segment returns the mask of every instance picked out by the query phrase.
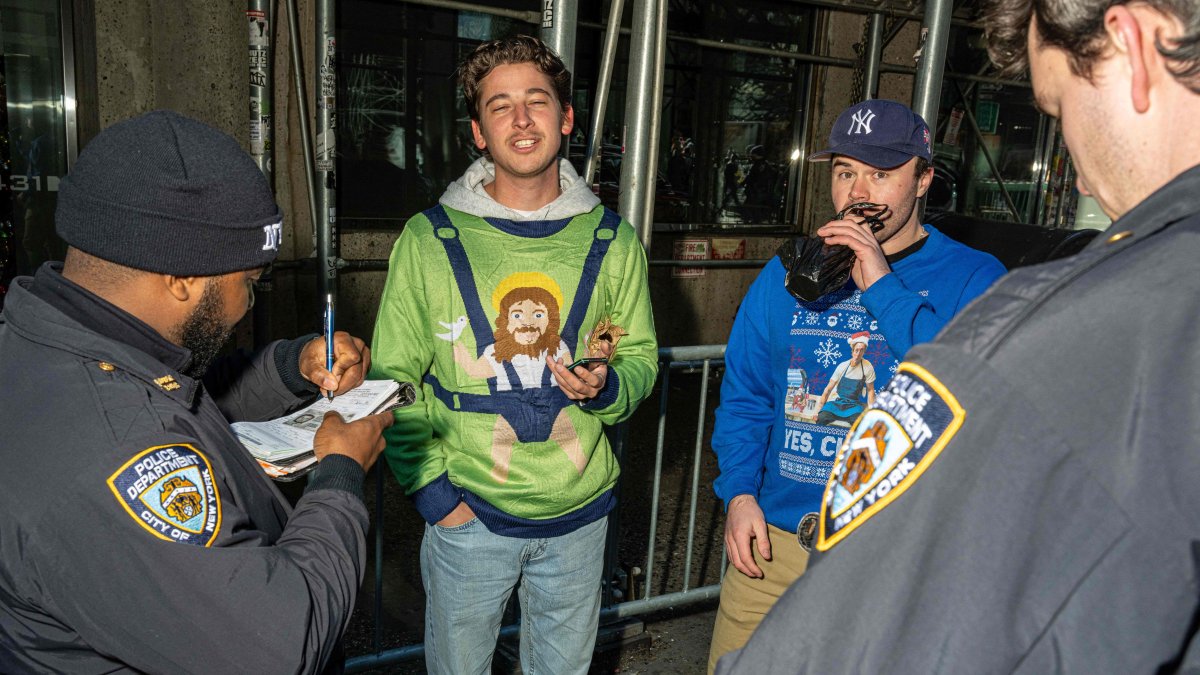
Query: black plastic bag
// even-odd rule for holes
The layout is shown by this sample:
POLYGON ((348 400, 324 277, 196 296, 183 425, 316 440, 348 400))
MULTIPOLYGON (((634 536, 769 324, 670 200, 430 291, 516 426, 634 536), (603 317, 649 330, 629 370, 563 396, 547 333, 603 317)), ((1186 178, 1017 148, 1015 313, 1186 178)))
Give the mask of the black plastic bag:
MULTIPOLYGON (((849 278, 855 255, 852 250, 843 245, 825 245, 820 237, 810 237, 802 235, 785 241, 776 251, 785 269, 785 286, 791 295, 801 301, 811 302, 844 286, 849 278)), ((848 206, 831 219, 840 220, 850 215, 862 218, 869 226, 872 232, 878 232, 884 225, 883 220, 889 212, 888 206, 864 202, 859 202, 848 206)))

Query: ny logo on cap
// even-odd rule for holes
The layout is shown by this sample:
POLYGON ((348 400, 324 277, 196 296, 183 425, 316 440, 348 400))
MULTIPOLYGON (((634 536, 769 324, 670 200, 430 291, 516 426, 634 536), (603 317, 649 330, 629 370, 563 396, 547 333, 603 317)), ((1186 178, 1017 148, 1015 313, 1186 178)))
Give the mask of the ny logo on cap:
POLYGON ((856 134, 871 134, 871 123, 876 116, 869 108, 855 112, 852 116, 851 128, 847 131, 847 135, 856 134))
POLYGON ((281 241, 281 222, 263 226, 265 241, 261 250, 273 250, 278 251, 281 241))

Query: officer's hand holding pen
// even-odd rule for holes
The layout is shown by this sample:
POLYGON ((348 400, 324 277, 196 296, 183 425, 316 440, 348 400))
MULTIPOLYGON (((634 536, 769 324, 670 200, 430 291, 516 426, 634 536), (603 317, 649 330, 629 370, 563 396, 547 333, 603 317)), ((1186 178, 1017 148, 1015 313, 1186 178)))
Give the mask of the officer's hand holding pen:
MULTIPOLYGON (((323 332, 325 340, 326 358, 326 369, 332 373, 335 362, 333 338, 335 332, 334 325, 334 307, 332 294, 327 294, 324 316, 324 326, 323 332)), ((327 388, 326 393, 328 400, 332 400, 334 396, 334 388, 327 388)))
POLYGON ((300 371, 303 377, 325 391, 331 391, 336 395, 344 393, 361 384, 370 368, 370 352, 364 341, 343 331, 334 332, 333 347, 334 359, 333 368, 326 368, 326 341, 324 337, 315 338, 305 345, 300 358, 300 371))

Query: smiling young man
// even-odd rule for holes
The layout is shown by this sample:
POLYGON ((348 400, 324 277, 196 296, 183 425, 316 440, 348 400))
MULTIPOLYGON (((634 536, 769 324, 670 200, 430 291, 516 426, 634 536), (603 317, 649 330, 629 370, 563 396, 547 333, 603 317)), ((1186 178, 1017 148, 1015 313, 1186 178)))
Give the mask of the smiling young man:
POLYGON ((1094 195, 1114 223, 1078 255, 1010 273, 947 326, 935 341, 912 349, 898 375, 860 419, 826 487, 817 544, 823 559, 781 599, 741 654, 722 660, 722 672, 859 673, 1200 673, 1200 597, 1197 590, 1200 531, 1200 457, 1194 440, 1200 436, 1200 345, 1195 338, 1200 312, 1200 135, 1192 130, 1200 114, 1200 5, 1193 0, 1130 3, 1113 0, 992 0, 985 18, 993 60, 1013 74, 1028 65, 1035 99, 1044 111, 1059 118, 1078 176, 1079 191, 1094 195), (1170 350, 1148 336, 1147 329, 1177 338, 1170 350), (864 447, 886 458, 874 466, 861 462, 864 447))
POLYGON ((811 533, 834 456, 851 423, 895 372, 899 358, 914 344, 931 339, 950 319, 1006 271, 994 257, 959 244, 919 220, 917 203, 931 182, 929 131, 924 121, 906 106, 888 100, 869 100, 846 109, 833 125, 827 149, 812 156, 812 161, 831 160, 833 205, 839 212, 864 201, 889 208, 877 233, 861 217, 851 216, 825 223, 816 233, 828 244, 847 245, 855 255, 850 281, 842 288, 810 303, 794 299, 785 288, 785 270, 777 257, 765 267, 741 304, 726 350, 726 369, 712 442, 721 471, 713 487, 727 505, 725 540, 731 564, 725 575, 710 654, 710 672, 722 654, 741 646, 779 596, 807 568, 808 552, 795 541, 798 527, 811 533))
POLYGON ((649 392, 657 373, 657 349, 647 285, 645 255, 632 227, 602 205, 559 153, 563 136, 573 129, 569 73, 559 58, 536 38, 523 36, 481 44, 460 66, 459 76, 476 146, 483 154, 442 196, 438 205, 411 219, 394 247, 373 341, 377 375, 424 382, 417 405, 397 412, 386 450, 389 465, 427 523, 420 555, 426 596, 425 660, 431 674, 487 672, 507 599, 517 586, 522 609, 521 660, 525 672, 586 673, 596 635, 606 526, 619 469, 602 427, 625 419, 649 392), (627 332, 617 351, 588 335, 604 320, 627 332), (611 356, 607 364, 565 367, 584 356, 611 356))

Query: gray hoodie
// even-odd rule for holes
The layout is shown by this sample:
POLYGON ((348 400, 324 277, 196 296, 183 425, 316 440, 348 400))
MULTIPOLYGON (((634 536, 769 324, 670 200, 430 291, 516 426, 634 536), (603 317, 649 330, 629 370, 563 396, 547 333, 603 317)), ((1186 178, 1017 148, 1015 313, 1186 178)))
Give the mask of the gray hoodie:
POLYGON ((446 207, 481 217, 495 217, 513 221, 556 220, 574 217, 592 211, 600 202, 567 160, 559 159, 559 178, 561 193, 557 198, 542 208, 528 215, 506 207, 494 200, 483 187, 495 180, 493 161, 485 157, 481 157, 471 164, 461 177, 449 185, 439 201, 446 207))

